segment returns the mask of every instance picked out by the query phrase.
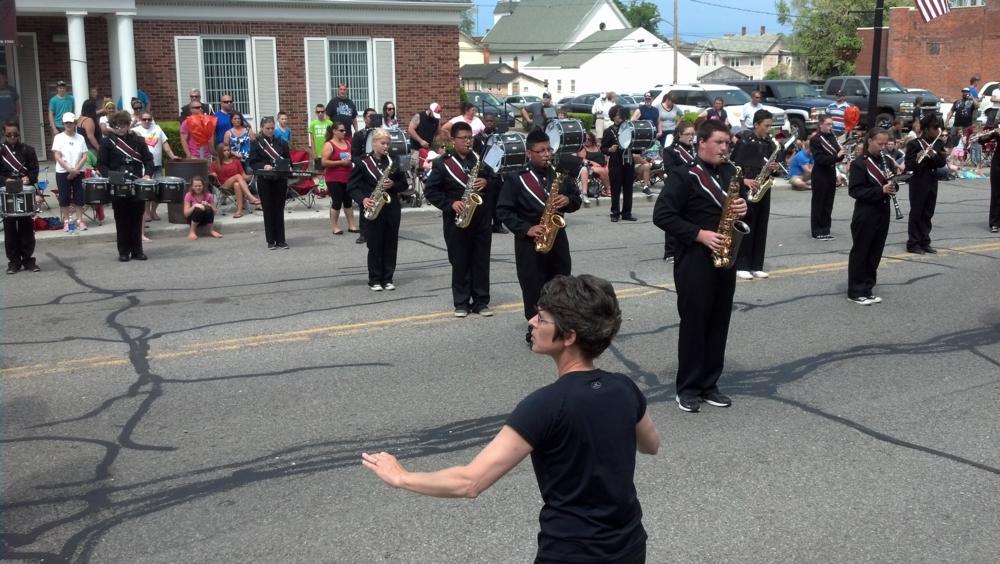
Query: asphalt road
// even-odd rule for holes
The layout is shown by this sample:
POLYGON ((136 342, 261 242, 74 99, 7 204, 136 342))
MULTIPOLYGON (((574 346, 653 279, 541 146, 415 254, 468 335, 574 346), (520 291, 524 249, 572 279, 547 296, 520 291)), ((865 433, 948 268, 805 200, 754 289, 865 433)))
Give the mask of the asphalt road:
MULTIPOLYGON (((426 213, 404 215, 396 292, 370 293, 365 284, 365 254, 349 237, 332 237, 321 223, 294 226, 288 251, 267 251, 261 233, 231 233, 220 241, 159 238, 147 247, 149 262, 118 264, 113 244, 46 241, 37 250, 43 273, 5 276, 2 295, 0 549, 5 560, 59 562, 299 562, 516 563, 533 559, 540 497, 527 460, 476 500, 437 500, 387 488, 359 464, 362 450, 391 450, 413 469, 427 470, 466 462, 494 435, 518 399, 555 378, 551 362, 527 351, 509 235, 493 239, 493 319, 451 317, 448 266, 438 217, 426 213)), ((618 287, 625 319, 621 333, 598 365, 630 374, 645 392, 664 443, 658 457, 639 456, 636 482, 649 535, 648 562, 994 562, 1000 541, 1000 305, 1000 238, 986 231, 986 181, 942 184, 933 236, 940 255, 919 257, 904 253, 905 223, 893 221, 877 290, 886 302, 867 308, 847 303, 845 290, 851 199, 839 192, 831 243, 808 238, 808 195, 776 188, 769 236, 768 281, 739 282, 722 388, 736 399, 734 407, 684 414, 672 403, 678 326, 670 268, 661 261, 662 235, 650 222, 651 203, 637 200, 638 224, 607 222, 607 203, 569 216, 574 271, 608 277, 618 287)))

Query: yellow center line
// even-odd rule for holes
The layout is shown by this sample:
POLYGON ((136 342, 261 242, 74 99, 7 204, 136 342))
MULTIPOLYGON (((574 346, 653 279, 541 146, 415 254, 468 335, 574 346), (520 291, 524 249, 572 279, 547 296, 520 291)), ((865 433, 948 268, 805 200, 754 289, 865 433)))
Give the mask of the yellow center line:
MULTIPOLYGON (((215 340, 209 343, 195 342, 182 345, 177 349, 154 352, 147 355, 148 361, 169 360, 201 355, 208 352, 227 352, 248 348, 309 341, 319 337, 343 336, 364 333, 387 327, 413 327, 443 323, 454 318, 452 312, 435 312, 377 320, 355 322, 296 330, 215 340)), ((58 360, 0 369, 0 377, 23 377, 43 375, 87 369, 123 366, 129 363, 128 357, 118 355, 105 355, 74 359, 58 360)), ((919 262, 934 257, 1000 250, 1000 242, 990 242, 948 249, 940 248, 938 255, 916 255, 905 253, 883 256, 886 260, 919 262)), ((831 262, 770 270, 771 277, 802 275, 845 270, 847 266, 847 261, 831 262)), ((674 288, 673 284, 666 283, 658 285, 634 286, 615 290, 619 300, 631 299, 661 294, 674 288)), ((519 302, 502 304, 490 307, 496 312, 521 312, 523 305, 519 302)))

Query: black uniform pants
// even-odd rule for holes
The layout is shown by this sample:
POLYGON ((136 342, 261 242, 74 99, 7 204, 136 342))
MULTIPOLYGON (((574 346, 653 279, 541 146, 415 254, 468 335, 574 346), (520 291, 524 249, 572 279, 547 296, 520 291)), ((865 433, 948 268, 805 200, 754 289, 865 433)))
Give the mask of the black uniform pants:
POLYGON ((361 212, 360 229, 362 234, 366 239, 368 251, 368 285, 392 283, 397 260, 398 242, 401 214, 401 209, 397 206, 385 206, 377 217, 373 220, 367 220, 361 212))
POLYGON ((991 192, 989 212, 989 223, 990 227, 996 227, 1000 228, 1000 163, 994 158, 990 171, 990 180, 991 192))
POLYGON ((906 245, 907 249, 915 249, 930 246, 931 241, 930 234, 932 227, 931 221, 935 210, 938 190, 938 182, 936 178, 927 177, 911 182, 909 186, 910 212, 908 220, 908 239, 906 245))
POLYGON ((678 344, 678 368, 676 378, 676 389, 679 396, 697 396, 718 390, 717 382, 723 370, 736 278, 734 269, 720 269, 712 267, 711 252, 701 244, 695 243, 679 250, 674 265, 674 278, 677 294, 677 305, 680 321, 678 344))
POLYGON ((877 270, 884 248, 890 221, 889 202, 875 204, 863 202, 856 202, 851 224, 852 246, 849 256, 848 275, 848 297, 853 298, 870 296, 877 281, 877 270))
POLYGON ((443 214, 443 230, 448 252, 449 261, 452 267, 452 291, 455 308, 469 308, 475 312, 487 306, 490 301, 489 289, 490 257, 492 234, 492 219, 485 210, 479 209, 474 215, 471 225, 465 228, 456 227, 454 220, 455 215, 449 213, 443 214))
POLYGON ((30 215, 23 217, 5 217, 3 221, 5 237, 5 250, 9 266, 17 268, 23 267, 30 268, 36 263, 33 255, 35 247, 34 220, 30 215))
POLYGON ((757 271, 763 271, 771 198, 771 191, 768 191, 760 202, 756 203, 748 202, 748 211, 746 217, 742 219, 749 225, 750 233, 743 238, 736 265, 738 270, 757 271))
POLYGON ((813 169, 811 197, 811 236, 830 235, 831 220, 836 190, 836 170, 832 167, 823 167, 817 166, 813 169))
POLYGON ((491 218, 491 223, 492 227, 500 227, 503 225, 497 214, 497 206, 500 190, 495 190, 491 189, 486 191, 485 201, 483 207, 486 209, 477 210, 477 214, 482 213, 491 218))
POLYGON ((145 207, 145 201, 130 197, 121 197, 117 196, 112 198, 112 205, 115 223, 119 256, 130 256, 134 257, 143 254, 142 238, 143 220, 143 215, 145 207))
POLYGON ((287 191, 287 180, 278 178, 269 178, 257 177, 258 190, 263 210, 265 237, 268 244, 286 244, 284 220, 284 214, 287 191))
POLYGON ((570 275, 572 266, 568 238, 563 228, 557 235, 552 249, 546 254, 538 253, 535 249, 535 241, 532 237, 515 236, 515 254, 516 268, 519 284, 521 288, 525 319, 530 319, 535 315, 537 302, 544 284, 559 274, 570 275))
POLYGON ((611 208, 610 215, 616 217, 620 215, 627 216, 632 215, 632 207, 634 176, 635 169, 633 162, 622 163, 620 155, 614 154, 609 157, 609 178, 611 186, 611 208))

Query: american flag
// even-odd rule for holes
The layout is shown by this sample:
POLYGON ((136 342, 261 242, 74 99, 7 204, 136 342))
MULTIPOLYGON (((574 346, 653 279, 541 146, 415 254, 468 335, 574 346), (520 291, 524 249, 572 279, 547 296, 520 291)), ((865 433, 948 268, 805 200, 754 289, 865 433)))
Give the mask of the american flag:
POLYGON ((916 7, 920 13, 925 22, 929 22, 938 17, 950 12, 950 4, 948 0, 915 0, 916 7))

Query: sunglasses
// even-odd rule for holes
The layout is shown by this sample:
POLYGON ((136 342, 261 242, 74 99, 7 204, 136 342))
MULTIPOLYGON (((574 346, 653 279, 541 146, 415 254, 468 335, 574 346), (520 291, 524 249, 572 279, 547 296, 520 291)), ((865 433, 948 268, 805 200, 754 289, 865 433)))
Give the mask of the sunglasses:
POLYGON ((5 136, 7 138, 17 138, 19 137, 19 133, 13 132, 15 133, 6 133, 5 136))
POLYGON ((152 120, 152 118, 141 118, 141 121, 144 122, 151 122, 152 120))
POLYGON ((229 103, 233 103, 233 100, 221 100, 221 103, 225 104, 229 103))

